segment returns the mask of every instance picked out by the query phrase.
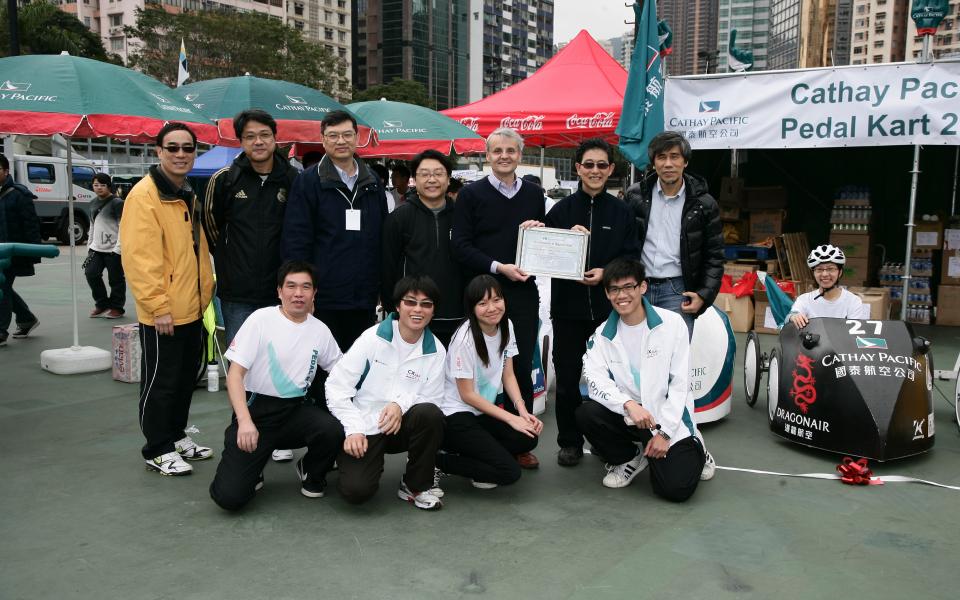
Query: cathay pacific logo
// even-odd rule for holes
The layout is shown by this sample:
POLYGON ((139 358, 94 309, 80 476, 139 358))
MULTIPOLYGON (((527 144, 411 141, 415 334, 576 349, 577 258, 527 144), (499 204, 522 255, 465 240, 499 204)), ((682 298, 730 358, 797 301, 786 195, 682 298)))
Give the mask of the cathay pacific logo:
POLYGON ((699 110, 700 113, 709 113, 718 112, 720 109, 720 101, 700 101, 699 110))
POLYGON ((31 83, 16 83, 6 79, 0 86, 0 91, 19 91, 24 92, 29 90, 32 85, 31 83))
POLYGON ((286 95, 286 97, 292 104, 299 105, 304 105, 309 103, 302 97, 298 97, 294 96, 286 95))
POLYGON ((383 120, 383 124, 384 128, 398 128, 403 127, 403 121, 393 121, 383 120))
POLYGON ((883 338, 873 338, 857 337, 856 340, 857 348, 868 349, 888 349, 887 341, 883 338))

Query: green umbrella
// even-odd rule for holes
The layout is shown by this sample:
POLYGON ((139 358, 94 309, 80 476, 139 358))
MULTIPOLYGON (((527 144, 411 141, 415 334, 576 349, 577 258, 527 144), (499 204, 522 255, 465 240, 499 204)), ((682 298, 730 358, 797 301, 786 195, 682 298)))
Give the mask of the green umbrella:
POLYGON ((0 58, 0 133, 45 136, 59 134, 71 137, 108 137, 143 142, 152 141, 163 125, 170 121, 186 122, 202 142, 215 143, 218 138, 215 125, 192 106, 176 96, 170 88, 141 73, 109 63, 63 54, 59 55, 31 55, 0 58))
POLYGON ((386 157, 408 158, 427 149, 434 149, 447 154, 453 151, 459 154, 485 153, 485 140, 466 126, 436 111, 416 105, 382 99, 378 101, 357 102, 346 106, 373 126, 378 132, 379 144, 375 147, 358 150, 358 154, 365 157, 386 157))
MULTIPOLYGON (((207 80, 185 85, 176 90, 180 97, 217 122, 222 143, 239 143, 233 128, 233 117, 246 109, 256 108, 264 110, 276 119, 278 127, 277 142, 282 144, 296 142, 318 142, 322 141, 321 120, 333 110, 352 111, 320 91, 301 85, 284 81, 260 78, 248 74, 244 76, 207 80)), ((375 135, 372 129, 363 119, 358 118, 359 139, 358 146, 367 146, 375 135)))

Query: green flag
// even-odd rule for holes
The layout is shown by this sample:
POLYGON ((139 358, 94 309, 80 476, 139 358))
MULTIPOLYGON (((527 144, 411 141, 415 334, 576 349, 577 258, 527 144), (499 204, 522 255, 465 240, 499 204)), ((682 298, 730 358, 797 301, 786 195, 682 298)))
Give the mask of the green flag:
POLYGON ((911 17, 915 22, 918 35, 935 35, 939 25, 949 11, 949 5, 948 0, 913 0, 911 8, 911 17))
POLYGON ((639 0, 633 6, 637 23, 635 41, 624 99, 622 114, 616 133, 620 136, 619 147, 623 154, 640 170, 648 165, 647 148, 650 140, 664 129, 664 112, 663 105, 664 83, 655 0, 639 0))

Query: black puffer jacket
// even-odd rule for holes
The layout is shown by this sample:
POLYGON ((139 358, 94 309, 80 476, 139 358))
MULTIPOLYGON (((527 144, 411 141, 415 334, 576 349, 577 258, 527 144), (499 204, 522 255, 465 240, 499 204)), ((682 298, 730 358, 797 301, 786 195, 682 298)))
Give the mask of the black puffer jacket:
MULTIPOLYGON (((695 292, 705 301, 699 315, 713 304, 721 285, 724 257, 722 231, 718 204, 709 192, 706 180, 686 171, 683 175, 686 195, 682 213, 681 242, 681 266, 686 290, 695 292)), ((633 211, 637 226, 641 251, 647 234, 653 192, 656 186, 657 174, 653 172, 627 190, 626 201, 633 211)))
MULTIPOLYGON (((12 177, 8 175, 5 181, 0 181, 0 211, 4 212, 3 220, 6 224, 0 231, 0 242, 39 244, 42 243, 40 221, 36 213, 33 201, 37 197, 24 186, 13 181, 12 177)), ((25 276, 31 276, 35 274, 34 264, 39 263, 41 258, 18 256, 13 257, 9 269, 10 274, 20 277, 25 276)))

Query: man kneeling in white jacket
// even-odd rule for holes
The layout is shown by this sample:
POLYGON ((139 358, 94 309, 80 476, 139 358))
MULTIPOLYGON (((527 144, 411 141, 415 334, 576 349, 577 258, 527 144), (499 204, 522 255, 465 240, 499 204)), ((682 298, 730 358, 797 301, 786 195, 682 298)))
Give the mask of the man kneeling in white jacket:
POLYGON ((687 327, 680 316, 670 311, 654 308, 644 297, 647 287, 643 262, 620 257, 605 266, 603 284, 614 310, 588 341, 584 365, 590 400, 584 402, 576 412, 577 425, 598 454, 609 462, 603 482, 604 487, 623 488, 650 464, 652 490, 665 499, 681 502, 692 496, 700 480, 712 478, 714 465, 693 420, 694 406, 689 392, 688 373, 689 344, 687 327))
POLYGON ((393 300, 398 312, 363 332, 332 370, 325 387, 328 409, 342 423, 346 437, 337 461, 339 468, 339 492, 349 503, 359 504, 372 497, 378 488, 386 454, 408 452, 408 463, 398 491, 399 497, 424 510, 434 510, 442 507, 441 499, 432 492, 436 454, 443 440, 444 417, 437 405, 443 397, 445 350, 428 328, 439 293, 436 285, 428 276, 402 278, 395 286, 393 300))

